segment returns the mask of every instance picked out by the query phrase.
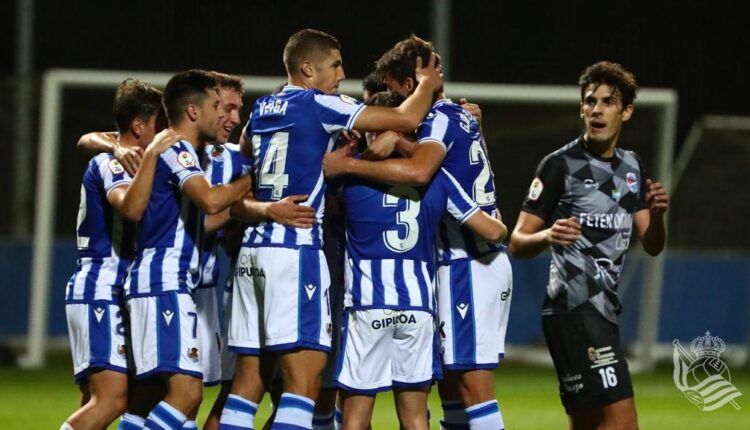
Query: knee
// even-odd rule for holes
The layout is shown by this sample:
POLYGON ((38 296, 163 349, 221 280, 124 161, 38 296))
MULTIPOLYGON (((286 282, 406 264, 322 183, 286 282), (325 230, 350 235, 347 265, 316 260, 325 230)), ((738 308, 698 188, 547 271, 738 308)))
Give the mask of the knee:
POLYGON ((186 392, 186 400, 192 410, 197 410, 202 402, 203 398, 202 386, 198 386, 196 390, 196 388, 191 389, 186 392))

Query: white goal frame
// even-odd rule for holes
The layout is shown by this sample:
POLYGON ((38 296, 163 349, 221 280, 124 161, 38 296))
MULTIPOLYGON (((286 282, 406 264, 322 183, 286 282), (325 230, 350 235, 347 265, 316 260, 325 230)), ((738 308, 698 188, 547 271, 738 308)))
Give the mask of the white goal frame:
MULTIPOLYGON (((63 93, 66 88, 115 88, 125 79, 130 77, 158 86, 164 86, 172 74, 166 73, 69 69, 50 69, 44 73, 42 80, 40 134, 37 168, 37 185, 35 201, 36 212, 33 243, 31 290, 26 354, 18 361, 22 366, 34 368, 42 366, 46 361, 47 328, 49 314, 50 278, 52 266, 51 251, 54 237, 53 224, 56 206, 57 170, 63 93)), ((561 86, 449 82, 446 86, 449 92, 474 101, 503 101, 518 104, 577 105, 580 101, 580 89, 576 86, 561 86)), ((678 94, 672 89, 645 88, 640 91, 637 102, 638 106, 658 109, 656 163, 655 172, 667 189, 671 189, 672 169, 678 106, 678 94)), ((641 299, 637 356, 641 368, 650 369, 654 367, 665 252, 658 257, 648 259, 641 299)), ((266 94, 287 79, 282 76, 243 76, 246 92, 253 94, 266 94)), ((349 79, 342 82, 340 92, 357 96, 361 95, 361 85, 359 81, 349 79)))

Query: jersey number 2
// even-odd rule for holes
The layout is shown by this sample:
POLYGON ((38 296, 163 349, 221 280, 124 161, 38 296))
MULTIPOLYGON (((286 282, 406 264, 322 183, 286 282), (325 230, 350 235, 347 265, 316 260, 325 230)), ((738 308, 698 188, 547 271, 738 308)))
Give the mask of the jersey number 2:
MULTIPOLYGON (((289 185, 289 175, 285 173, 289 135, 287 132, 277 132, 272 135, 262 162, 259 178, 259 188, 272 188, 271 200, 277 200, 281 199, 284 189, 289 185)), ((259 148, 261 143, 261 135, 253 135, 252 141, 254 148, 259 148)))
POLYGON ((383 232, 383 238, 386 246, 391 250, 398 253, 406 252, 412 249, 417 243, 419 232, 419 226, 417 219, 420 209, 420 195, 414 188, 406 186, 395 186, 388 189, 387 193, 383 195, 383 207, 396 207, 401 199, 405 199, 405 206, 404 210, 397 212, 397 224, 405 227, 406 233, 404 237, 400 237, 398 230, 388 230, 383 232))
POLYGON ((473 198, 476 203, 481 206, 489 205, 495 203, 495 197, 494 192, 485 192, 488 182, 492 180, 491 170, 485 152, 481 143, 479 140, 474 140, 470 148, 470 161, 472 165, 482 163, 482 169, 473 184, 473 198))

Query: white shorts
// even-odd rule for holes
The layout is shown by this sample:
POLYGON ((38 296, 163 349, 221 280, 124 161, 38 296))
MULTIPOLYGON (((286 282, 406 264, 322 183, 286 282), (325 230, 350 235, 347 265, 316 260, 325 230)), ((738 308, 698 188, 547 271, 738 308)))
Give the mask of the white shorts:
POLYGON ((77 383, 84 383, 89 372, 93 369, 107 369, 127 374, 127 365, 125 335, 125 328, 123 322, 123 311, 117 303, 106 301, 93 301, 85 303, 68 303, 65 308, 75 377, 77 383))
POLYGON ((332 325, 328 293, 330 282, 329 275, 323 251, 306 247, 294 249, 278 247, 242 247, 237 263, 228 338, 229 349, 242 354, 258 355, 262 347, 266 351, 282 351, 300 348, 330 351, 332 325))
POLYGON ((449 370, 495 369, 505 352, 505 339, 512 295, 512 269, 506 253, 502 251, 473 260, 460 260, 447 265, 439 266, 437 278, 439 328, 441 336, 441 345, 444 367, 449 370))
POLYGON ((193 299, 190 294, 172 291, 152 296, 132 297, 127 300, 130 313, 132 350, 137 378, 144 378, 161 373, 178 373, 203 378, 201 361, 202 355, 198 317, 193 299))
POLYGON ((433 353, 435 322, 432 314, 424 311, 380 309, 350 310, 345 311, 341 352, 337 358, 336 385, 349 392, 370 395, 396 387, 422 387, 430 385, 433 380, 433 353))
POLYGON ((231 384, 234 377, 236 365, 236 354, 228 348, 228 324, 231 318, 231 310, 233 294, 233 289, 231 288, 225 288, 223 296, 224 316, 224 324, 222 324, 222 331, 221 336, 222 342, 220 354, 221 368, 221 380, 222 384, 231 384))
POLYGON ((220 332, 219 312, 216 293, 216 288, 199 288, 193 291, 193 296, 198 316, 198 326, 200 343, 202 352, 201 361, 203 369, 203 377, 204 385, 209 386, 215 385, 219 383, 221 378, 221 365, 220 354, 222 343, 220 332))

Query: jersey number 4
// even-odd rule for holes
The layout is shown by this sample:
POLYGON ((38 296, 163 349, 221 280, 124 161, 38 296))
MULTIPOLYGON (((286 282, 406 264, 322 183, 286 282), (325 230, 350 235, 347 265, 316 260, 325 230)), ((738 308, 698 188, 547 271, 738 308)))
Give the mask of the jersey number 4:
POLYGON ((417 219, 420 209, 420 195, 414 188, 407 186, 395 186, 388 189, 387 193, 383 195, 383 207, 397 207, 400 200, 404 199, 405 203, 404 209, 397 212, 396 221, 398 225, 404 226, 406 232, 403 238, 400 235, 398 230, 388 230, 383 232, 383 239, 387 248, 395 252, 400 253, 406 252, 412 249, 417 243, 419 235, 419 225, 417 219))
MULTIPOLYGON (((289 175, 285 173, 285 169, 287 157, 287 150, 289 138, 289 133, 285 132, 277 132, 272 135, 268 143, 268 147, 263 158, 258 180, 258 184, 259 188, 272 188, 271 199, 278 200, 282 198, 283 192, 289 183, 289 175)), ((261 135, 253 135, 252 142, 254 148, 260 148, 261 142, 261 135)))

